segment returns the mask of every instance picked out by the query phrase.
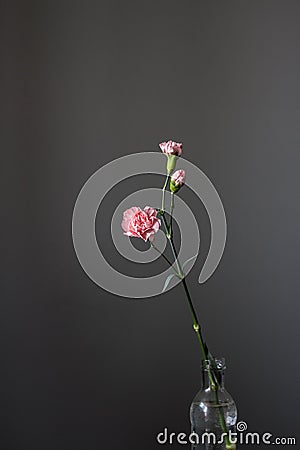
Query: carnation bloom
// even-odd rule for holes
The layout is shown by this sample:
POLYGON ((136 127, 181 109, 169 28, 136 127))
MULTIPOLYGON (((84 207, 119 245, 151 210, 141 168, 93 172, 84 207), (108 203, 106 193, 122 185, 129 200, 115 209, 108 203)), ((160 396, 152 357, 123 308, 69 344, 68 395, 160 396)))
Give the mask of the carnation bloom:
POLYGON ((159 230, 161 224, 161 220, 157 216, 157 212, 154 208, 147 206, 143 210, 139 207, 132 207, 126 210, 123 214, 123 218, 121 226, 125 233, 124 234, 128 236, 141 238, 145 241, 150 240, 151 242, 154 238, 154 234, 159 230))
POLYGON ((179 169, 171 176, 170 187, 171 191, 175 193, 184 185, 186 176, 185 172, 183 169, 179 169))
POLYGON ((161 147, 162 152, 166 154, 166 155, 170 155, 181 156, 182 154, 182 149, 183 145, 182 143, 178 143, 171 140, 167 141, 169 142, 163 142, 159 144, 160 149, 161 147))

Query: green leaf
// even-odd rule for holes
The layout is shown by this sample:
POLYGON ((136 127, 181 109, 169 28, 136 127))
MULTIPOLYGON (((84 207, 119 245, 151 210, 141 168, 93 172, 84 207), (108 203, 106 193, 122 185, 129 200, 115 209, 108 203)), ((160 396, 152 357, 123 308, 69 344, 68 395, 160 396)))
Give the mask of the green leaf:
POLYGON ((170 274, 166 279, 162 292, 164 292, 167 288, 171 280, 175 275, 176 274, 170 274))
POLYGON ((182 268, 184 269, 189 262, 198 256, 198 254, 195 255, 188 259, 182 264, 182 268))

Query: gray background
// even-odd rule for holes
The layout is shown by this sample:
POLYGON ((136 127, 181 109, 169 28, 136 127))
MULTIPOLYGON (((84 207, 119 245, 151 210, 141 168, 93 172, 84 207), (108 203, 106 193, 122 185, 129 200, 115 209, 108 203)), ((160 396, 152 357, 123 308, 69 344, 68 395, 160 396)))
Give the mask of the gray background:
MULTIPOLYGON (((200 384, 199 351, 180 286, 158 298, 135 301, 112 296, 93 284, 81 269, 71 244, 71 211, 81 186, 97 168, 117 157, 140 151, 154 151, 159 141, 170 138, 184 142, 184 155, 210 177, 222 197, 228 220, 228 243, 219 269, 203 287, 196 282, 209 242, 209 225, 204 209, 187 190, 181 191, 201 221, 204 238, 202 252, 189 278, 211 351, 228 359, 227 386, 238 404, 240 420, 246 420, 251 431, 268 431, 277 436, 295 436, 299 418, 298 300, 299 296, 299 78, 300 3, 295 1, 159 1, 51 1, 1 2, 1 162, 3 187, 1 317, 0 447, 4 450, 42 450, 157 449, 156 434, 166 426, 172 431, 189 431, 188 407, 200 384)), ((161 184, 161 178, 135 178, 113 190, 96 219, 99 242, 117 268, 132 273, 126 261, 112 252, 108 234, 109 215, 120 200, 138 188, 161 184)), ((146 272, 159 271, 159 266, 150 266, 146 272)))

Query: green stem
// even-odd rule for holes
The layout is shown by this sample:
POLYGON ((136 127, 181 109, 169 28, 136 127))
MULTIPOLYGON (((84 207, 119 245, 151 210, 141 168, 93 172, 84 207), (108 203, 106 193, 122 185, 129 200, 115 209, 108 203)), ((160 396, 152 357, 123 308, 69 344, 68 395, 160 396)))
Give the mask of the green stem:
MULTIPOLYGON (((198 338, 202 352, 204 360, 207 361, 209 360, 208 348, 203 338, 201 328, 188 288, 185 277, 181 279, 186 295, 191 312, 193 319, 193 326, 198 338)), ((218 406, 219 418, 222 429, 225 435, 226 446, 228 449, 232 448, 230 440, 228 433, 228 429, 225 420, 223 411, 219 399, 218 395, 218 391, 221 387, 217 377, 213 372, 209 362, 207 369, 210 380, 215 396, 216 403, 218 406)))
POLYGON ((227 449, 231 449, 235 448, 235 445, 231 443, 230 438, 228 434, 228 429, 225 420, 221 404, 220 403, 218 395, 218 390, 215 390, 214 393, 215 393, 215 397, 216 403, 218 406, 219 418, 222 429, 225 434, 226 447, 227 449))
POLYGON ((162 189, 162 198, 161 211, 162 215, 164 214, 165 210, 165 191, 169 180, 170 174, 167 174, 167 175, 164 185, 162 189))
POLYGON ((189 307, 192 315, 193 321, 193 326, 198 338, 201 348, 203 355, 204 360, 207 360, 208 358, 207 352, 202 333, 197 314, 193 305, 191 297, 188 288, 185 278, 182 279, 182 284, 186 295, 189 307))
MULTIPOLYGON (((175 245, 174 244, 172 234, 172 219, 174 207, 174 197, 172 194, 171 201, 171 213, 170 230, 164 215, 162 216, 165 228, 166 228, 166 235, 169 241, 172 251, 175 262, 176 260, 177 267, 186 296, 193 320, 193 326, 198 338, 202 352, 204 360, 208 361, 210 355, 208 351, 208 348, 203 338, 202 333, 201 327, 192 300, 186 281, 184 274, 179 261, 175 245)), ((221 387, 217 376, 211 369, 211 364, 209 363, 207 368, 212 388, 215 394, 215 399, 218 406, 220 424, 223 431, 225 435, 226 445, 226 449, 235 448, 231 444, 228 433, 228 430, 224 416, 223 410, 218 397, 218 391, 221 387)))
MULTIPOLYGON (((173 268, 176 274, 181 280, 192 316, 193 320, 193 326, 198 338, 202 352, 204 360, 208 361, 209 359, 207 346, 203 338, 200 324, 192 300, 186 281, 185 277, 180 276, 182 272, 181 268, 174 243, 172 239, 168 238, 175 259, 178 263, 179 273, 173 268)), ((228 434, 228 429, 225 420, 221 404, 220 403, 218 395, 218 391, 221 387, 216 376, 212 373, 210 365, 208 365, 208 373, 210 380, 215 396, 216 403, 219 407, 218 408, 219 414, 219 418, 222 429, 225 434, 226 447, 229 449, 234 447, 231 443, 228 434)), ((151 242, 151 246, 160 254, 171 267, 173 266, 172 262, 151 242)))
POLYGON ((180 264, 177 254, 175 246, 172 239, 170 235, 169 229, 165 216, 162 216, 162 217, 166 232, 166 236, 169 241, 172 252, 173 253, 174 261, 176 264, 178 273, 180 278, 182 279, 184 276, 183 271, 180 264))
POLYGON ((172 231, 173 219, 174 203, 174 194, 175 193, 171 192, 171 199, 170 216, 170 225, 169 229, 171 238, 173 237, 173 229, 172 231))
MULTIPOLYGON (((201 327, 191 298, 185 278, 184 279, 183 277, 182 282, 184 288, 188 303, 193 319, 193 326, 198 338, 202 352, 203 356, 203 358, 206 362, 209 359, 207 346, 203 339, 201 327)), ((210 366, 208 366, 208 373, 212 386, 213 390, 219 389, 219 385, 216 376, 214 376, 211 370, 210 366)))
MULTIPOLYGON (((158 248, 152 243, 154 242, 150 242, 151 247, 159 253, 162 258, 163 256, 163 258, 172 268, 173 264, 158 248)), ((177 275, 177 272, 176 273, 177 275)))

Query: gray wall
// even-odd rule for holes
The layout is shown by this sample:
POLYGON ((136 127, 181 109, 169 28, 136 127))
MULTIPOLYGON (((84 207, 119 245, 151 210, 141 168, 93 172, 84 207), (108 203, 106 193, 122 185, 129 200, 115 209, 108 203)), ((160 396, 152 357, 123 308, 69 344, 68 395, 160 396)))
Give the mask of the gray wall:
MULTIPOLYGON (((180 286, 158 298, 136 301, 113 296, 93 284, 81 269, 72 247, 71 220, 73 205, 83 183, 98 168, 113 159, 133 152, 158 150, 157 143, 169 137, 184 142, 185 157, 200 167, 211 178, 222 198, 228 219, 228 242, 222 262, 213 277, 202 287, 196 281, 209 244, 209 224, 204 209, 187 190, 181 194, 198 212, 204 237, 203 252, 188 278, 211 350, 227 358, 227 386, 238 404, 240 420, 246 420, 251 431, 271 432, 276 436, 295 436, 298 427, 299 329, 299 161, 299 78, 300 3, 296 1, 162 1, 129 1, 51 1, 1 2, 1 114, 3 205, 8 208, 3 217, 1 324, 0 442, 4 450, 40 450, 157 449, 156 434, 166 426, 172 431, 189 431, 188 408, 200 384, 199 351, 180 286)), ((98 217, 97 230, 124 196, 143 186, 143 179, 137 178, 123 188, 116 188, 98 217)), ((127 270, 128 264, 112 252, 112 262, 127 270)), ((107 239, 102 244, 108 251, 112 243, 107 239)), ((153 178, 154 185, 161 186, 161 179, 153 178)))

